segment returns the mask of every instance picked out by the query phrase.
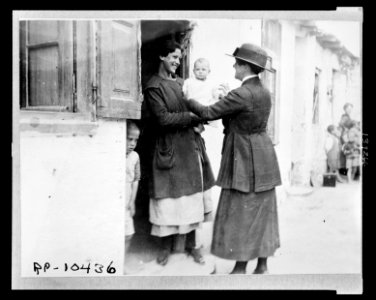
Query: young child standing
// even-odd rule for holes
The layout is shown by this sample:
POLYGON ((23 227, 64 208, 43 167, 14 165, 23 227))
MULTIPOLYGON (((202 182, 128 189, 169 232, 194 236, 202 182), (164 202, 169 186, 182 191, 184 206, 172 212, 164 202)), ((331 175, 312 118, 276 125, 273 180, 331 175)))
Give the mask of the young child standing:
POLYGON ((343 182, 343 181, 339 174, 340 160, 340 143, 339 134, 337 128, 333 125, 328 125, 327 130, 328 134, 325 141, 325 150, 327 157, 327 162, 328 168, 330 173, 335 173, 338 182, 343 182))
POLYGON ((125 224, 125 233, 126 241, 130 239, 134 233, 133 217, 135 213, 135 201, 137 193, 140 176, 140 162, 138 153, 134 151, 138 141, 140 133, 140 130, 136 124, 131 121, 127 121, 127 132, 126 155, 126 201, 125 224))

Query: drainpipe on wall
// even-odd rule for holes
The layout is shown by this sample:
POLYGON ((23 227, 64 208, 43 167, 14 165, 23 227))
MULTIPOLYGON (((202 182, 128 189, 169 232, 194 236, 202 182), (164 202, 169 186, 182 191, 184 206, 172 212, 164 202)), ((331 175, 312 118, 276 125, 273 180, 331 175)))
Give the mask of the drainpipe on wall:
POLYGON ((96 121, 96 105, 98 97, 97 74, 97 46, 96 33, 97 35, 96 20, 92 21, 92 32, 91 39, 92 53, 91 62, 92 92, 92 96, 90 104, 91 114, 91 121, 94 122, 96 121))

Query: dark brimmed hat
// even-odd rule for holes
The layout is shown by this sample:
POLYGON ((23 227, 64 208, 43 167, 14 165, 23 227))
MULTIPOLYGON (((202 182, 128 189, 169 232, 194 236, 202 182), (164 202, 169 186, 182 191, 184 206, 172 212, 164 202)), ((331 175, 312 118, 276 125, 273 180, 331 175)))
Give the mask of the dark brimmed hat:
POLYGON ((273 72, 274 71, 266 66, 268 56, 266 51, 264 50, 260 47, 253 44, 247 43, 244 44, 240 46, 242 47, 237 47, 232 55, 228 54, 227 55, 231 56, 262 68, 271 72, 273 72))

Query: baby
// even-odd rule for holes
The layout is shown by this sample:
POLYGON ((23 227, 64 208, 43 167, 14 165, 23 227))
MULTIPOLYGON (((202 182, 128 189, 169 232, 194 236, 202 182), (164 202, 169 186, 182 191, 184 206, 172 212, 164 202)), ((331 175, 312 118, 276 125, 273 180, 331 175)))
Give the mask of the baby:
POLYGON ((125 232, 126 240, 129 240, 134 233, 133 217, 135 213, 135 201, 137 193, 140 176, 140 162, 138 153, 134 151, 137 144, 140 133, 140 130, 136 124, 131 121, 127 121, 127 132, 126 155, 126 203, 125 226, 125 232))
MULTIPOLYGON (((183 87, 184 96, 188 99, 194 99, 204 105, 209 105, 213 104, 219 100, 223 96, 223 92, 220 87, 215 85, 208 77, 210 70, 210 65, 208 60, 204 58, 200 58, 195 61, 193 70, 194 76, 185 80, 183 87)), ((199 124, 194 130, 199 133, 203 132, 205 130, 203 124, 199 124)), ((213 121, 208 123, 217 128, 217 121, 213 121)))

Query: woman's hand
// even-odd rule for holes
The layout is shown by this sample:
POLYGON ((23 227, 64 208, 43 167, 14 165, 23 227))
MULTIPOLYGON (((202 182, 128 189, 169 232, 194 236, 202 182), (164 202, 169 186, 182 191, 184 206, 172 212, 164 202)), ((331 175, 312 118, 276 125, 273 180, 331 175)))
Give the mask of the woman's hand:
POLYGON ((218 89, 219 93, 219 97, 217 98, 222 99, 228 94, 228 93, 230 90, 229 85, 227 83, 223 83, 219 85, 218 89))
POLYGON ((190 117, 194 120, 198 121, 202 119, 198 118, 200 117, 198 116, 194 113, 193 112, 189 112, 190 117))
POLYGON ((189 114, 191 118, 191 123, 193 126, 197 126, 200 123, 204 121, 198 116, 192 112, 189 112, 189 114))

